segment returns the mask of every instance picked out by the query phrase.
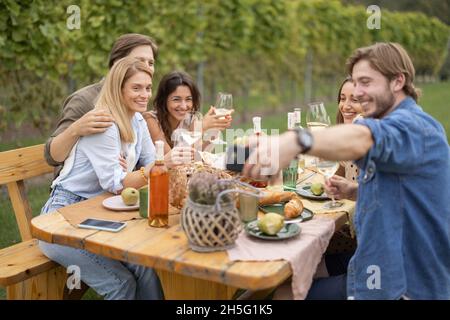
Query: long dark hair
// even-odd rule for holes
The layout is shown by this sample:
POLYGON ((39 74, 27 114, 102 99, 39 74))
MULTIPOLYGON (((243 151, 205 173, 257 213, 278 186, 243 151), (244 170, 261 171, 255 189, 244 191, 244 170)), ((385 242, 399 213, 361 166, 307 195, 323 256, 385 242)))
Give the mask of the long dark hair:
POLYGON ((344 119, 342 114, 339 108, 340 98, 343 86, 348 82, 353 82, 352 78, 349 76, 347 76, 343 81, 340 86, 337 97, 338 108, 336 116, 336 124, 340 124, 344 123, 344 119))
POLYGON ((158 121, 161 128, 169 145, 173 148, 173 143, 171 140, 173 130, 170 126, 169 119, 169 113, 167 107, 167 100, 170 94, 174 92, 179 86, 186 86, 190 89, 193 101, 193 107, 192 111, 198 111, 200 107, 200 93, 194 81, 191 76, 184 72, 178 71, 174 71, 167 74, 161 79, 156 96, 153 102, 153 107, 156 112, 158 121))

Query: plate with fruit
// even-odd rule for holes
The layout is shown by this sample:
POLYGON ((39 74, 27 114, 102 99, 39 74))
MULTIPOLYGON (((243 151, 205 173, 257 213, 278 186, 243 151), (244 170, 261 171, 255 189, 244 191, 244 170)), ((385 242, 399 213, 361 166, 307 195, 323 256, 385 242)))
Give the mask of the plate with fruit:
POLYGON ((324 190, 324 185, 321 183, 313 183, 311 184, 306 184, 297 186, 296 193, 305 198, 315 200, 328 200, 330 199, 324 190))
POLYGON ((120 195, 113 196, 105 199, 102 204, 105 208, 116 211, 120 211, 139 210, 139 191, 134 188, 125 188, 120 195))
POLYGON ((247 224, 245 228, 246 232, 250 235, 257 238, 267 240, 283 240, 291 238, 297 236, 301 230, 299 224, 285 224, 283 216, 276 213, 268 213, 258 220, 252 221, 247 224))

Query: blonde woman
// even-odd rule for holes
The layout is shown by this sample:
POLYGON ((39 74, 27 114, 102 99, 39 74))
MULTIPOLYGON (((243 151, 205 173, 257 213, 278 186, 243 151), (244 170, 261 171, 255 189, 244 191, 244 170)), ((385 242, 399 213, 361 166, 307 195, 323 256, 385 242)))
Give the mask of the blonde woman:
MULTIPOLYGON (((148 174, 155 157, 155 149, 147 128, 145 121, 140 113, 146 111, 148 102, 151 96, 152 80, 152 72, 146 64, 135 58, 123 58, 114 64, 106 78, 94 108, 110 113, 115 122, 105 132, 82 137, 75 145, 70 155, 66 160, 61 174, 53 183, 50 197, 42 209, 42 215, 62 207, 94 197, 106 191, 117 194, 127 187, 139 188, 147 183, 148 174), (124 172, 119 162, 119 156, 122 152, 126 156, 128 169, 137 166, 142 168, 134 172, 124 172)), ((81 270, 81 280, 107 299, 161 299, 163 296, 158 278, 152 269, 107 258, 79 249, 48 243, 40 241, 40 247, 46 256, 64 266, 77 265, 81 270)))

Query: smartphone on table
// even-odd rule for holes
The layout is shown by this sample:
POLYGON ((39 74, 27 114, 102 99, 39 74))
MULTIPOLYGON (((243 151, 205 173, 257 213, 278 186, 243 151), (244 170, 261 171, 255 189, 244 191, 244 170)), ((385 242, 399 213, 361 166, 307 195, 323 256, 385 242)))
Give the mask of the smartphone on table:
POLYGON ((126 226, 126 222, 121 222, 108 220, 94 219, 90 218, 85 220, 79 224, 78 225, 79 228, 92 229, 107 231, 113 232, 117 232, 121 230, 126 226))

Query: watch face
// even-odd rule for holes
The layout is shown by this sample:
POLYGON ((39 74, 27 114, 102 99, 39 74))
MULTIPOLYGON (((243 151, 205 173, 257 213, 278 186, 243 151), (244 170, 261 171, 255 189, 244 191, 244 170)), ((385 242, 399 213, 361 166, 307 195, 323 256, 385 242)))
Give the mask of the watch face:
POLYGON ((302 136, 304 136, 305 144, 307 147, 311 147, 312 141, 312 137, 310 133, 308 133, 304 132, 306 133, 302 136))
POLYGON ((302 152, 306 152, 311 148, 312 144, 312 136, 310 132, 306 130, 302 130, 298 132, 299 143, 302 149, 303 149, 302 152))

